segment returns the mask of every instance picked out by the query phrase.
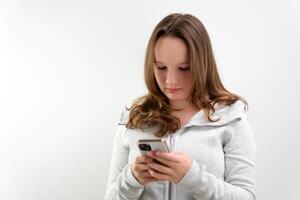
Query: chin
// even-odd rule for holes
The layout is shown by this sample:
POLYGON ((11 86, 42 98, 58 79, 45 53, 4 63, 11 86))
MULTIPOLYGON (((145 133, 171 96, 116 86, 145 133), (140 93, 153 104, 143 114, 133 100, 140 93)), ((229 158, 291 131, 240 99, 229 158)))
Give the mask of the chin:
POLYGON ((186 100, 186 98, 180 97, 176 97, 168 95, 167 96, 169 100, 171 100, 175 101, 175 100, 179 101, 186 100))

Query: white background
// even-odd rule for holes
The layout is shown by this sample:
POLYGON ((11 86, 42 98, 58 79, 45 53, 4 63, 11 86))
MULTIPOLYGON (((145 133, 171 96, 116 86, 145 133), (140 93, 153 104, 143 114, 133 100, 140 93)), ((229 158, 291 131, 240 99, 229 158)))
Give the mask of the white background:
POLYGON ((147 92, 143 80, 143 64, 146 46, 151 33, 157 23, 168 14, 173 12, 190 13, 198 17, 205 25, 210 35, 221 77, 227 89, 246 98, 250 106, 248 114, 257 144, 257 199, 288 200, 299 199, 300 182, 299 139, 299 85, 300 29, 300 4, 298 0, 261 1, 201 1, 197 0, 191 1, 115 1, 37 0, 1 1, 0 6, 0 200, 98 200, 103 199, 108 173, 112 144, 121 110, 125 105, 129 106, 133 99, 147 92))

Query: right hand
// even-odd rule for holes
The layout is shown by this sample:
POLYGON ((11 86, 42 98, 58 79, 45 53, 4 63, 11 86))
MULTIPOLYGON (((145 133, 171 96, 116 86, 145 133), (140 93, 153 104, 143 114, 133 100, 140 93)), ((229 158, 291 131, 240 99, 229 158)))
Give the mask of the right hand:
POLYGON ((150 182, 158 181, 157 179, 151 176, 148 170, 149 170, 147 163, 154 162, 152 161, 154 160, 146 155, 142 155, 137 157, 131 166, 131 170, 134 176, 140 184, 144 185, 150 182))

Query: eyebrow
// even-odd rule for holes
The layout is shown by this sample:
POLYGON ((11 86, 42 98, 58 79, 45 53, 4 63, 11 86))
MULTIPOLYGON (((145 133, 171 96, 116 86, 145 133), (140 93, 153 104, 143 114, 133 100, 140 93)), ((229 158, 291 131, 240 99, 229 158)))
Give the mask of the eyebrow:
MULTIPOLYGON (((190 63, 186 61, 182 63, 177 64, 179 65, 188 64, 190 63)), ((154 61, 155 64, 165 64, 159 61, 154 61)))

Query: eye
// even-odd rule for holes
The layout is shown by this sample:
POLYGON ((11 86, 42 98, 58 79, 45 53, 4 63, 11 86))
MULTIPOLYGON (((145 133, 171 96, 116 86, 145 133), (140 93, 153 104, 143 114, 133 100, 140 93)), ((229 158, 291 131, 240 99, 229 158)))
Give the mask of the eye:
POLYGON ((164 70, 168 67, 162 66, 158 66, 157 69, 160 70, 164 70))
POLYGON ((186 71, 190 69, 190 67, 180 67, 178 68, 182 71, 186 71))

